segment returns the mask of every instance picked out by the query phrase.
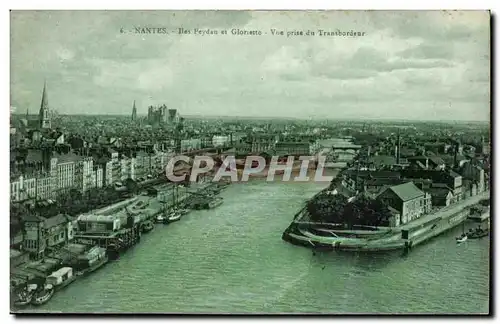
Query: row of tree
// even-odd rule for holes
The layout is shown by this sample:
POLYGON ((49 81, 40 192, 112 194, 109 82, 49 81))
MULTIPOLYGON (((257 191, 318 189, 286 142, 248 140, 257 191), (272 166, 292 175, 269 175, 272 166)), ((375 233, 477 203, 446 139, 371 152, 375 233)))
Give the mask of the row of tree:
POLYGON ((312 221, 319 222, 339 224, 343 224, 352 229, 354 225, 371 226, 389 226, 389 221, 391 214, 387 206, 380 199, 372 199, 362 195, 350 202, 346 197, 340 194, 333 195, 327 192, 322 192, 309 201, 306 207, 312 221))

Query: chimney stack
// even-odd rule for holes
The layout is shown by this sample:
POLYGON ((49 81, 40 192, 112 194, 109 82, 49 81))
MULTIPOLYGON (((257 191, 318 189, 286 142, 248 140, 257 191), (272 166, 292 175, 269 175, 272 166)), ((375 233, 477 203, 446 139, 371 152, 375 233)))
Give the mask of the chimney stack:
POLYGON ((453 167, 458 167, 458 162, 457 164, 458 156, 457 158, 459 147, 459 146, 458 142, 455 142, 454 149, 454 158, 453 167))
POLYGON ((400 136, 400 129, 398 128, 397 140, 397 144, 396 159, 396 164, 400 165, 400 151, 401 147, 400 136))

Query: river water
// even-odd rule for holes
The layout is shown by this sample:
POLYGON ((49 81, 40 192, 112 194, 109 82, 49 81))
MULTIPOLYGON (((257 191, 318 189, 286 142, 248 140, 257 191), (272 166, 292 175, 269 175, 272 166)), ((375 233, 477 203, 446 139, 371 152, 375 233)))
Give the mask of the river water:
POLYGON ((234 184, 221 194, 226 203, 213 210, 193 211, 179 222, 168 225, 159 225, 150 233, 144 235, 142 241, 116 261, 80 280, 58 293, 44 306, 26 311, 56 312, 171 313, 430 313, 488 313, 489 279, 489 239, 472 240, 457 246, 454 239, 462 229, 458 228, 415 248, 406 258, 397 253, 370 255, 329 252, 314 254, 308 249, 292 245, 281 240, 281 235, 305 200, 320 190, 326 184, 270 182, 263 180, 254 180, 244 184, 234 184))

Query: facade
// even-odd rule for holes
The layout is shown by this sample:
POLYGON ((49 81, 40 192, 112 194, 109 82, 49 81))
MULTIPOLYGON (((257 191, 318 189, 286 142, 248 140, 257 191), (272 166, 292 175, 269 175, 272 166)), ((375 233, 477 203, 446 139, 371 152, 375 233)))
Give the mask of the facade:
POLYGON ((212 141, 212 145, 215 147, 224 147, 230 145, 231 141, 231 136, 213 136, 212 141))
POLYGON ((276 155, 281 156, 293 155, 298 156, 306 156, 310 155, 311 151, 311 147, 310 143, 307 141, 305 142, 279 142, 275 144, 275 151, 276 155))
POLYGON ((408 158, 409 165, 418 169, 429 170, 444 170, 446 166, 446 165, 445 161, 441 158, 434 156, 416 156, 412 157, 408 158))
POLYGON ((124 157, 120 160, 121 168, 120 181, 123 181, 129 178, 131 179, 135 179, 136 178, 135 173, 135 158, 133 157, 124 157))
POLYGON ((150 125, 171 124, 176 124, 180 122, 180 117, 176 109, 167 109, 167 106, 164 104, 157 107, 149 106, 148 109, 148 115, 147 120, 150 125))
POLYGON ((247 140, 250 144, 250 148, 251 152, 259 153, 261 152, 265 152, 275 148, 275 147, 279 140, 279 135, 275 134, 255 134, 257 135, 253 135, 247 140))
POLYGON ((29 252, 32 257, 36 259, 42 258, 45 252, 48 247, 54 247, 72 240, 74 235, 73 230, 73 222, 68 216, 60 214, 47 219, 37 216, 27 216, 24 221, 25 231, 23 247, 25 251, 29 252))
POLYGON ((454 200, 454 196, 452 190, 448 188, 439 188, 434 187, 429 189, 429 192, 432 197, 432 205, 435 206, 444 207, 448 206, 452 204, 454 200))
POLYGON ((468 180, 471 180, 477 183, 477 189, 478 193, 480 193, 486 190, 485 187, 485 174, 484 169, 477 165, 475 165, 471 162, 466 162, 462 168, 461 172, 463 177, 468 180))
POLYGON ((399 224, 405 224, 422 216, 425 212, 426 208, 425 203, 428 202, 428 198, 423 191, 422 191, 411 182, 407 182, 399 185, 389 187, 381 193, 378 197, 388 205, 397 211, 400 216, 399 224))
POLYGON ((181 152, 187 152, 201 149, 202 147, 201 139, 197 138, 193 138, 191 139, 187 139, 181 140, 180 144, 181 152))

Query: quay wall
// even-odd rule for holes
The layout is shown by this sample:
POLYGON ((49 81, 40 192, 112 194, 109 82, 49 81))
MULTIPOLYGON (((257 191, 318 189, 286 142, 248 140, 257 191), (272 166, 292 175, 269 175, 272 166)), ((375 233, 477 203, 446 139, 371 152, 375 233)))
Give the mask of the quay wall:
POLYGON ((408 224, 392 229, 385 237, 377 238, 381 231, 374 231, 374 239, 366 238, 354 239, 338 238, 327 236, 320 236, 312 234, 306 230, 302 229, 300 223, 294 221, 285 231, 282 236, 282 239, 293 244, 314 248, 344 251, 369 251, 408 250, 412 247, 423 243, 429 239, 436 236, 461 224, 468 218, 470 212, 469 208, 482 199, 489 197, 489 191, 485 193, 471 197, 466 200, 438 211, 430 215, 425 216, 408 224), (408 232, 407 238, 403 235, 406 230, 408 232))
POLYGON ((91 213, 98 215, 108 215, 114 213, 130 204, 134 202, 138 199, 137 197, 133 197, 128 199, 109 206, 104 207, 93 212, 91 213))

